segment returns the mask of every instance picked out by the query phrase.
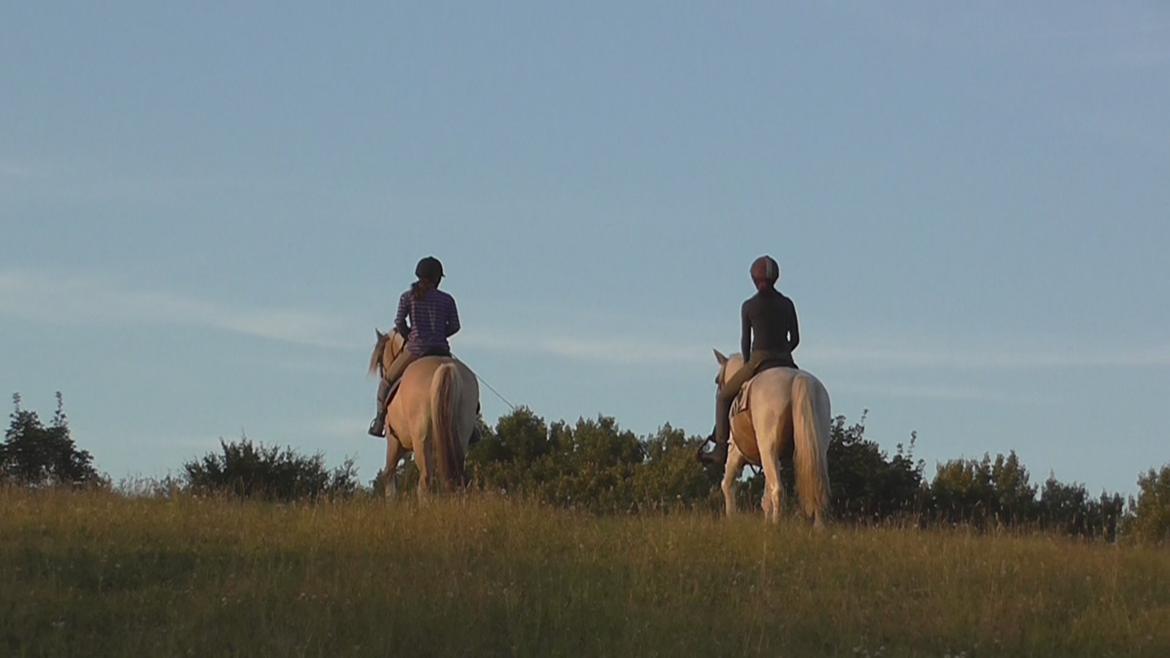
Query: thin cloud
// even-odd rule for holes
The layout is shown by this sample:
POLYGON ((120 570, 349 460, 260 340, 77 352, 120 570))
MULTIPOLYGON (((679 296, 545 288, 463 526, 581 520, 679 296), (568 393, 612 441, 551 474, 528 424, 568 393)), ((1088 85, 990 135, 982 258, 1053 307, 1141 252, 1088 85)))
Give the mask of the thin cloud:
POLYGON ((349 349, 359 346, 338 340, 338 336, 350 335, 345 326, 334 318, 318 313, 294 309, 270 308, 239 308, 174 293, 134 290, 96 277, 56 276, 26 271, 11 270, 0 273, 0 313, 45 323, 106 326, 145 325, 201 327, 265 339, 322 347, 349 349))
MULTIPOLYGON (((368 349, 369 344, 349 341, 348 337, 364 335, 352 319, 309 310, 286 308, 240 308, 176 293, 136 290, 93 276, 58 276, 19 270, 0 271, 0 314, 55 324, 120 326, 150 325, 199 327, 282 342, 346 350, 368 349)), ((847 340, 839 340, 824 347, 805 347, 797 360, 808 368, 843 367, 884 369, 1007 370, 1082 368, 1170 368, 1170 345, 1155 349, 1088 353, 1081 350, 1026 349, 990 350, 980 348, 939 350, 842 346, 847 340)), ((714 365, 710 345, 629 338, 595 338, 584 328, 579 335, 561 328, 538 332, 479 327, 458 335, 456 348, 517 355, 532 355, 606 365, 628 365, 690 368, 714 365)))
POLYGON ((29 167, 10 161, 6 161, 0 160, 0 178, 27 178, 33 175, 33 170, 29 167))
POLYGON ((1087 353, 1083 351, 1020 350, 1008 351, 991 351, 979 349, 943 351, 896 349, 883 349, 826 348, 807 352, 804 359, 837 365, 849 365, 891 368, 920 369, 1007 370, 1093 367, 1116 368, 1170 367, 1170 348, 1108 353, 1087 353))
MULTIPOLYGON (((1088 354, 1074 350, 1064 351, 1015 349, 1011 351, 990 350, 975 348, 964 350, 927 350, 902 348, 830 347, 805 348, 801 352, 797 361, 812 368, 823 366, 864 367, 881 369, 1012 370, 1094 367, 1105 368, 1145 368, 1170 366, 1170 347, 1126 352, 1088 354)), ((679 366, 714 365, 711 345, 658 342, 633 339, 598 339, 574 336, 562 331, 549 331, 538 336, 498 330, 481 330, 458 339, 458 347, 519 354, 531 354, 598 363, 679 366)))
POLYGON ((843 383, 835 387, 834 391, 878 397, 940 401, 1024 404, 1050 404, 1053 400, 1036 396, 1031 394, 1021 395, 969 387, 945 385, 908 385, 896 384, 888 385, 843 383))
POLYGON ((607 364, 660 364, 689 365, 714 363, 710 348, 697 345, 658 343, 633 339, 614 340, 575 336, 555 331, 536 336, 528 336, 511 332, 490 329, 458 336, 458 347, 513 354, 534 354, 571 360, 607 364))

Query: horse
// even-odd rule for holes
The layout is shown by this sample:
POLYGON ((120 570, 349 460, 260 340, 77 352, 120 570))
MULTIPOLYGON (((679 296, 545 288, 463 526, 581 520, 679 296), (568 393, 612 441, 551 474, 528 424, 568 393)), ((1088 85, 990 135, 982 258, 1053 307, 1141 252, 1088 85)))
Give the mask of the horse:
MULTIPOLYGON (((457 359, 449 356, 428 356, 411 363, 402 375, 397 392, 390 402, 386 419, 387 453, 385 471, 386 496, 391 497, 396 493, 396 474, 399 463, 405 452, 413 452, 419 473, 418 495, 422 501, 428 496, 436 470, 443 489, 456 489, 466 484, 465 457, 469 443, 478 423, 479 393, 477 377, 467 366, 457 359)), ((369 374, 380 376, 406 347, 406 341, 396 330, 385 334, 376 329, 377 341, 369 362, 369 374)))
MULTIPOLYGON (((779 523, 784 491, 780 476, 780 459, 791 454, 795 468, 795 482, 801 510, 817 529, 823 527, 830 498, 827 454, 830 438, 830 399, 824 385, 811 373, 793 368, 778 367, 765 370, 754 376, 744 388, 743 412, 733 411, 731 439, 721 487, 727 515, 735 515, 734 483, 746 462, 762 466, 765 477, 765 490, 762 503, 766 521, 779 523)), ((737 353, 728 358, 715 349, 715 356, 720 368, 716 383, 720 386, 743 366, 743 357, 737 353)))

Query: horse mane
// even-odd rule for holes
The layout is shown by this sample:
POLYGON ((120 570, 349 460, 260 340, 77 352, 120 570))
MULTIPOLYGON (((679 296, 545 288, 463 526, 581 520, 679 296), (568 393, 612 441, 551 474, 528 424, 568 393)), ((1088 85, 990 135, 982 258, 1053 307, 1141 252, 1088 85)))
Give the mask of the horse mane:
POLYGON ((386 342, 392 336, 392 332, 382 333, 376 330, 378 338, 369 361, 368 370, 369 375, 381 374, 382 362, 382 357, 385 347, 386 342))

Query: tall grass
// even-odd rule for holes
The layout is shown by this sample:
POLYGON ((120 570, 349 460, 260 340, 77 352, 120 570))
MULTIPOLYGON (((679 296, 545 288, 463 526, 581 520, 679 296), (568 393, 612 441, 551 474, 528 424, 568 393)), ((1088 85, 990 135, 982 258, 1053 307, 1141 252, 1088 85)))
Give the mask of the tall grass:
POLYGON ((965 532, 836 528, 820 534, 793 520, 778 528, 764 526, 758 514, 727 520, 699 513, 621 517, 586 516, 491 497, 447 498, 426 505, 358 499, 334 504, 286 505, 184 497, 131 499, 108 493, 0 491, 0 654, 19 656, 169 656, 479 655, 492 656, 957 655, 1170 656, 1170 551, 1077 543, 1057 538, 977 535, 965 532))

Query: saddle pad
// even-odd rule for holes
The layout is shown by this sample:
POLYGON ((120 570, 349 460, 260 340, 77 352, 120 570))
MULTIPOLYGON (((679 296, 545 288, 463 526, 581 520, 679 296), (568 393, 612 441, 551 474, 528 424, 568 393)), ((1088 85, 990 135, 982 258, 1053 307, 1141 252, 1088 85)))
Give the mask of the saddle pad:
POLYGON ((753 465, 759 466, 761 462, 758 446, 749 408, 750 390, 755 378, 754 377, 744 385, 732 406, 732 415, 731 419, 732 439, 740 453, 753 465))
POLYGON ((732 414, 737 415, 750 410, 750 390, 755 380, 755 375, 746 382, 733 402, 732 409, 732 414))

